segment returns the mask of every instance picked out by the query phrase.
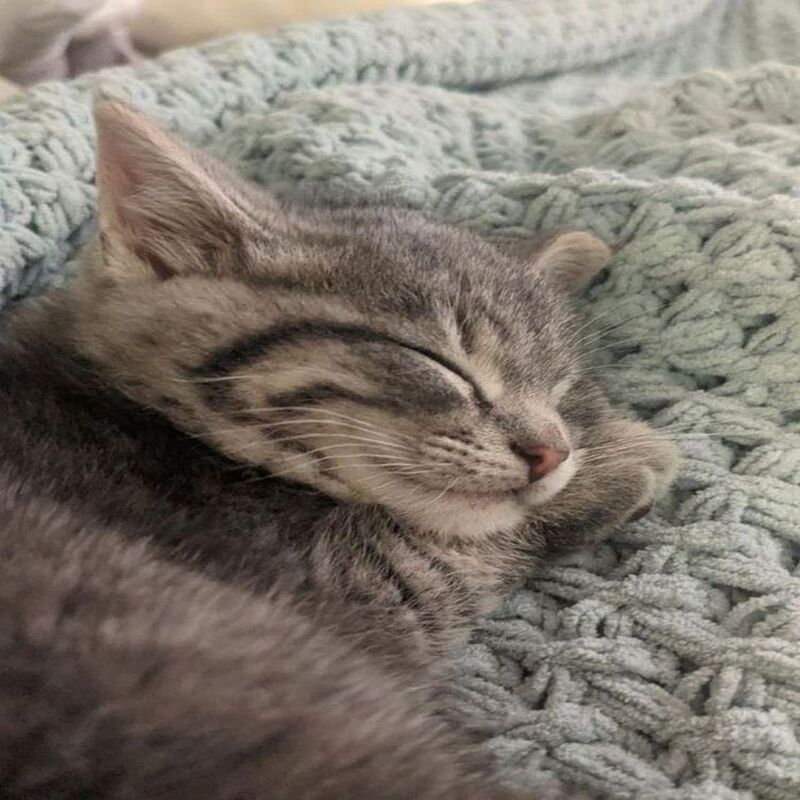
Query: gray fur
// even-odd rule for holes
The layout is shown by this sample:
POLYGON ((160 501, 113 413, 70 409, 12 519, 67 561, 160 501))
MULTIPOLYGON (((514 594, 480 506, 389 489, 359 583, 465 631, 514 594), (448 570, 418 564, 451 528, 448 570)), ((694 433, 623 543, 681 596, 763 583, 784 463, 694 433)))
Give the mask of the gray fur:
POLYGON ((76 285, 17 314, 0 356, 0 782, 8 798, 362 798, 501 798, 472 743, 443 720, 443 659, 473 621, 548 552, 589 544, 647 506, 669 482, 675 463, 671 447, 648 427, 614 416, 601 390, 582 372, 576 322, 558 288, 585 280, 601 266, 605 247, 585 234, 568 234, 521 258, 505 254, 468 233, 434 224, 415 214, 388 209, 287 210, 117 104, 99 108, 101 234, 76 285), (570 445, 575 461, 550 488, 528 483, 527 465, 515 449, 553 441, 570 445))

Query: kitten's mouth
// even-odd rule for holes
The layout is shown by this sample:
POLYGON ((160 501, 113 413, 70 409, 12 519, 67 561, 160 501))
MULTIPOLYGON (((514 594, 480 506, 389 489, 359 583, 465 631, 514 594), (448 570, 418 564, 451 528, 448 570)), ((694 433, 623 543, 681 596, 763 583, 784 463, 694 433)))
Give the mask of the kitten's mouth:
MULTIPOLYGON (((538 481, 514 488, 484 491, 480 490, 466 491, 447 487, 440 489, 423 486, 426 491, 438 499, 456 501, 463 504, 470 510, 484 510, 493 506, 510 505, 526 508, 541 505, 549 501, 569 484, 577 470, 577 458, 571 455, 556 470, 538 481)), ((421 484, 410 481, 417 487, 421 484)))
POLYGON ((519 490, 473 491, 469 492, 437 489, 416 484, 417 492, 412 492, 407 496, 395 497, 388 505, 408 520, 420 528, 458 537, 484 535, 516 526, 526 518, 526 507, 519 490), (419 488, 425 489, 426 497, 420 497, 419 488))

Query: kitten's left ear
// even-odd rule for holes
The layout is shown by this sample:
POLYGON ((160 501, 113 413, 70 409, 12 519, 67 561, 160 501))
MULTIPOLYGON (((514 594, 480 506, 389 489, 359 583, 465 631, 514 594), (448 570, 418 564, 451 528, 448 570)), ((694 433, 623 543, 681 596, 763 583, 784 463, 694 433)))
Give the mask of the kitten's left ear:
POLYGON ((600 271, 610 258, 611 251, 607 244, 589 233, 583 232, 568 232, 545 239, 527 248, 527 252, 522 257, 535 270, 540 273, 552 284, 560 289, 570 292, 576 291, 584 286, 600 271))
POLYGON ((163 279, 182 274, 202 272, 209 274, 225 273, 236 267, 243 251, 242 242, 264 237, 263 210, 271 200, 265 196, 258 205, 252 201, 255 192, 230 170, 200 152, 181 144, 138 112, 121 102, 100 99, 94 107, 97 133, 97 179, 99 198, 99 219, 102 239, 113 248, 115 257, 106 259, 109 266, 123 277, 145 273, 163 279))

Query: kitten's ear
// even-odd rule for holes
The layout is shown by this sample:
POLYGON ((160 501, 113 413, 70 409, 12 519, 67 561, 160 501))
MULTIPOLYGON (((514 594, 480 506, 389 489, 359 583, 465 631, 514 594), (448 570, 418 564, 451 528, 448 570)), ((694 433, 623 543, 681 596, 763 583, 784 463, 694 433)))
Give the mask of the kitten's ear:
POLYGON ((138 112, 118 101, 100 100, 95 105, 95 120, 97 132, 97 175, 100 231, 104 249, 109 246, 114 254, 105 259, 116 272, 141 274, 149 269, 152 275, 162 279, 195 272, 224 273, 232 264, 231 253, 242 253, 240 244, 245 235, 259 237, 260 229, 241 180, 226 168, 199 152, 182 145, 138 112), (136 258, 125 258, 126 253, 136 258))
POLYGON ((585 232, 570 232, 557 235, 540 241, 531 248, 530 244, 524 258, 535 270, 543 275, 553 285, 565 291, 572 292, 584 287, 602 268, 611 256, 611 249, 597 237, 585 232))

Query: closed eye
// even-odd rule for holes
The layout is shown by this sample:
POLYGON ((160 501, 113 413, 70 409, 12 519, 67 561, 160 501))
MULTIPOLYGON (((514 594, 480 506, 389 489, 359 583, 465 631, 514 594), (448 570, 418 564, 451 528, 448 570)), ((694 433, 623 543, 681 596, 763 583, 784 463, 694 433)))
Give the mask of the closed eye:
POLYGON ((392 337, 387 337, 387 341, 391 342, 420 355, 432 361, 442 368, 455 375, 465 382, 470 388, 475 402, 481 409, 487 410, 493 407, 483 391, 473 378, 466 373, 456 364, 449 359, 433 351, 392 337))
POLYGON ((335 340, 349 342, 372 342, 393 344, 421 355, 462 379, 470 388, 477 405, 485 410, 492 407, 486 395, 473 378, 450 359, 425 347, 401 338, 379 332, 362 326, 324 321, 310 320, 306 321, 280 324, 239 340, 211 354, 194 372, 204 377, 217 376, 249 365, 263 358, 274 348, 301 340, 335 340))

